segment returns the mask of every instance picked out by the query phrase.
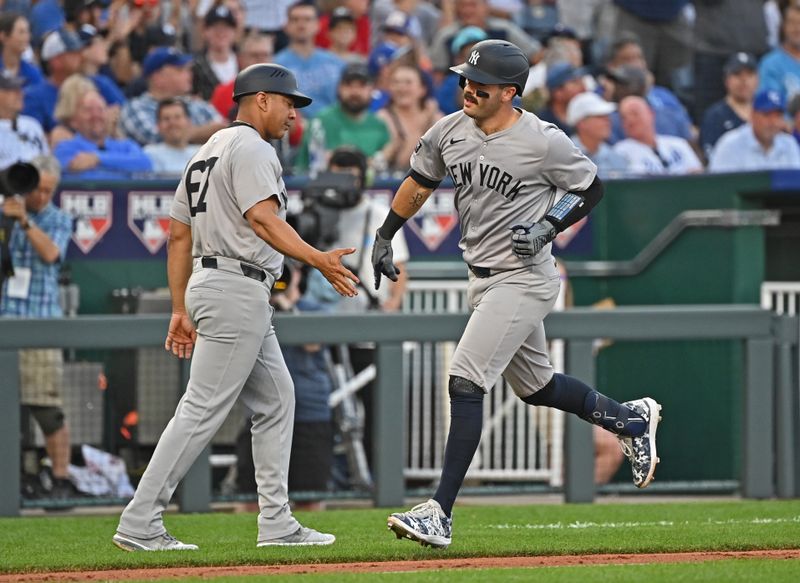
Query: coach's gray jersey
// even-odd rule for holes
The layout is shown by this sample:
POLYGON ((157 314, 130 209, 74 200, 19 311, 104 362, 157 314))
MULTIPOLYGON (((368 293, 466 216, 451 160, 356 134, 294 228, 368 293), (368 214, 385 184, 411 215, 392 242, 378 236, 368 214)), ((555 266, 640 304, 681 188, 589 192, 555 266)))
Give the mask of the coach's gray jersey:
POLYGON ((539 264, 551 259, 550 244, 531 260, 524 262, 512 252, 510 227, 518 223, 540 220, 564 192, 584 190, 590 186, 598 169, 571 141, 560 129, 525 111, 511 128, 488 135, 479 129, 472 118, 459 111, 441 119, 423 136, 411 158, 411 170, 434 182, 439 182, 449 175, 455 184, 455 205, 459 215, 461 234, 459 245, 468 264, 501 270, 518 268, 529 262, 539 264))
POLYGON ((277 279, 282 272, 283 256, 258 237, 244 216, 246 211, 262 200, 277 196, 280 204, 279 216, 285 219, 287 196, 280 163, 272 146, 261 138, 256 130, 246 125, 237 125, 216 132, 190 161, 177 188, 170 215, 174 219, 191 226, 193 242, 192 256, 221 256, 237 259, 263 268, 277 279))

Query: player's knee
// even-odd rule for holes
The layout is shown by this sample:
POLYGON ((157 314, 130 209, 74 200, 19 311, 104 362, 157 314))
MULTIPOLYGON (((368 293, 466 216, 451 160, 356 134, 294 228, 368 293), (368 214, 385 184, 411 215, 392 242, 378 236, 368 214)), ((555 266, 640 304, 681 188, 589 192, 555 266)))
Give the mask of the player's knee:
POLYGON ((525 403, 536 406, 550 406, 553 400, 553 394, 557 388, 555 387, 556 381, 556 375, 554 374, 548 382, 541 388, 532 394, 521 398, 525 403))
POLYGON ((485 391, 478 385, 472 381, 458 376, 450 376, 449 383, 449 394, 451 399, 461 399, 465 398, 476 399, 482 399, 485 393, 485 391))

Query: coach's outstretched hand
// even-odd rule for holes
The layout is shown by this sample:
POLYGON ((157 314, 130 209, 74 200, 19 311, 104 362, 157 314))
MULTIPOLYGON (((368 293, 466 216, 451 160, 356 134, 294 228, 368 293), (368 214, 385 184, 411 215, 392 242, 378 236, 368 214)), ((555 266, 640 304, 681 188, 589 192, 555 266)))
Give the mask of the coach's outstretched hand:
POLYGON ((348 248, 339 248, 321 253, 322 260, 314 265, 331 284, 340 295, 347 297, 351 297, 359 295, 355 286, 360 283, 359 278, 342 264, 342 257, 353 253, 357 250, 352 247, 348 248))
POLYGON ((514 253, 521 258, 535 257, 541 250, 555 238, 558 232, 548 220, 544 219, 539 222, 518 224, 511 227, 512 233, 512 248, 514 253))
POLYGON ((384 275, 394 282, 398 281, 398 276, 400 269, 395 266, 393 262, 393 252, 390 240, 382 238, 377 231, 373 245, 371 259, 374 272, 374 282, 376 291, 380 288, 381 275, 384 275))

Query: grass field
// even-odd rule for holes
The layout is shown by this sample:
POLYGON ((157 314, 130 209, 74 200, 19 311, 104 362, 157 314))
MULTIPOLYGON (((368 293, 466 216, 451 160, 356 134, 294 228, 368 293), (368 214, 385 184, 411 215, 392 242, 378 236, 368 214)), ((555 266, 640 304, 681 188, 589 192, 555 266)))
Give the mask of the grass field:
MULTIPOLYGON (((200 552, 124 553, 111 544, 118 516, 84 517, 37 517, 0 519, 0 573, 18 573, 163 567, 193 567, 206 566, 403 561, 443 558, 565 555, 800 548, 800 501, 732 501, 675 503, 518 506, 457 506, 454 515, 454 542, 448 550, 424 549, 408 541, 399 541, 385 528, 386 509, 340 510, 297 515, 305 525, 336 534, 337 542, 333 546, 289 549, 255 547, 256 529, 255 514, 167 515, 166 525, 177 538, 200 545, 200 552)), ((707 581, 800 581, 800 561, 727 560, 706 563, 659 565, 621 565, 493 570, 457 570, 404 574, 402 581, 506 581, 529 580, 534 571, 539 582, 587 579, 591 581, 707 581)), ((213 581, 291 580, 296 581, 374 581, 376 574, 342 574, 222 578, 213 581)), ((380 578, 399 576, 385 572, 380 578)))

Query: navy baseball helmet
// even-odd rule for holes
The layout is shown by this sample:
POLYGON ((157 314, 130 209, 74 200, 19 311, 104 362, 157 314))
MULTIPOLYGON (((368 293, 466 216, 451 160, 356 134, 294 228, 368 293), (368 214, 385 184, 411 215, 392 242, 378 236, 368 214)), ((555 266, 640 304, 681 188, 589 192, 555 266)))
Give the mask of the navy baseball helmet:
POLYGON ((521 49, 507 41, 491 39, 476 43, 472 48, 465 63, 449 68, 462 77, 462 87, 465 79, 484 84, 511 85, 516 88, 517 95, 521 95, 526 84, 530 67, 529 59, 525 56, 521 49))
POLYGON ((282 94, 292 99, 296 108, 306 107, 312 103, 312 99, 298 90, 296 78, 290 70, 280 65, 259 63, 250 66, 239 72, 234 81, 233 98, 236 103, 243 96, 261 92, 282 94))

